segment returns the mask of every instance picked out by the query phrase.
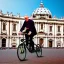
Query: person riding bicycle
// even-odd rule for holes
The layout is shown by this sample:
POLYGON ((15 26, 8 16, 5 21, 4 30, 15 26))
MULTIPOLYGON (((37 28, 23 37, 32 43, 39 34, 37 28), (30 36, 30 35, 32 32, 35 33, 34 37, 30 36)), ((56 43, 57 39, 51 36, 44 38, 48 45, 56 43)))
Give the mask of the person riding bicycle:
POLYGON ((30 46, 32 47, 32 51, 34 51, 34 43, 32 39, 33 39, 34 35, 36 35, 37 34, 36 29, 34 23, 34 21, 28 18, 30 17, 26 16, 25 17, 24 16, 25 20, 22 27, 21 28, 19 34, 22 34, 24 32, 28 34, 25 34, 26 42, 27 47, 28 45, 28 41, 30 37, 30 46))

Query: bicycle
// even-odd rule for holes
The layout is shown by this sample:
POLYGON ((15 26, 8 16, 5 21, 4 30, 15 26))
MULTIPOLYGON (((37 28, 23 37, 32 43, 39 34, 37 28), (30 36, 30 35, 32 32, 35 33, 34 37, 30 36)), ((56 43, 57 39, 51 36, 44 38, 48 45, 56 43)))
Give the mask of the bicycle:
MULTIPOLYGON (((26 54, 27 48, 29 52, 32 53, 34 53, 35 52, 37 56, 38 57, 42 57, 42 47, 38 44, 34 44, 34 50, 35 48, 34 52, 32 52, 32 50, 29 43, 28 42, 28 47, 26 44, 26 39, 22 38, 24 39, 21 39, 21 43, 22 41, 21 45, 20 43, 17 49, 17 56, 20 61, 22 61, 26 60, 26 54)), ((23 33, 24 36, 26 33, 23 33)), ((30 41, 30 40, 29 39, 29 41, 30 41)))

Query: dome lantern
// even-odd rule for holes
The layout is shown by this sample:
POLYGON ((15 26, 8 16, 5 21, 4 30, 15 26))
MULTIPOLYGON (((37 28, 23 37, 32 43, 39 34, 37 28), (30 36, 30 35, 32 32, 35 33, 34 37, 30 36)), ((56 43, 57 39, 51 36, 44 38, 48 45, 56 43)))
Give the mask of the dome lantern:
POLYGON ((41 8, 45 7, 44 6, 41 0, 40 7, 41 8))

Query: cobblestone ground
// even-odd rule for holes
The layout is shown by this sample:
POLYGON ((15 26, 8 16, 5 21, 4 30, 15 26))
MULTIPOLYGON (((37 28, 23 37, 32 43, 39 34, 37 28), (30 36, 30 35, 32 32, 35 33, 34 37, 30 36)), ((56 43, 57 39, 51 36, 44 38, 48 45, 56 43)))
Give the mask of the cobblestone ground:
POLYGON ((26 56, 27 60, 25 61, 19 61, 17 57, 17 50, 15 49, 6 49, 4 50, 0 50, 0 64, 64 64, 64 49, 42 49, 42 51, 43 55, 42 53, 43 57, 38 58, 36 55, 36 53, 32 53, 32 54, 28 52, 27 53, 27 58, 26 56))

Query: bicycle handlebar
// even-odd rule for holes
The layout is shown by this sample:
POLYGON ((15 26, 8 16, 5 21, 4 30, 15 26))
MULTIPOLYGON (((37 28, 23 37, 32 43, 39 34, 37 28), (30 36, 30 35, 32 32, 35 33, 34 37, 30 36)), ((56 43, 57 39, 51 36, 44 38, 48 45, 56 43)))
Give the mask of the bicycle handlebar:
POLYGON ((22 35, 26 35, 27 33, 22 32, 21 36, 22 35))

